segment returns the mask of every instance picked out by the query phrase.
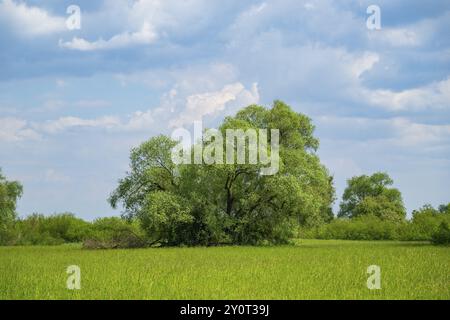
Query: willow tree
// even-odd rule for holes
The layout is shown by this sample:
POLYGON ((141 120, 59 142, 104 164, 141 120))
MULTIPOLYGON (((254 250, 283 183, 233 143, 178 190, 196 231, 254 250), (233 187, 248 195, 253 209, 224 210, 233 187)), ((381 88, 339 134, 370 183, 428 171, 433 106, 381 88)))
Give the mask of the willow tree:
POLYGON ((0 244, 4 244, 7 243, 10 236, 11 228, 14 222, 17 217, 16 210, 16 205, 17 201, 22 195, 23 190, 22 186, 19 182, 15 181, 8 181, 5 176, 2 175, 1 168, 0 170, 0 244))
MULTIPOLYGON (((320 142, 313 136, 314 128, 309 117, 294 111, 282 101, 276 101, 271 108, 253 105, 243 109, 234 116, 225 118, 218 131, 224 138, 230 129, 247 131, 253 129, 258 132, 275 130, 279 132, 276 151, 279 155, 279 163, 275 174, 262 174, 266 166, 261 163, 253 164, 227 161, 225 152, 220 155, 224 161, 178 164, 173 161, 173 149, 177 146, 177 142, 166 136, 155 137, 132 150, 130 170, 110 197, 112 207, 122 205, 125 217, 139 219, 151 238, 163 245, 177 245, 181 244, 196 245, 233 244, 284 243, 292 237, 298 225, 318 225, 332 218, 331 206, 334 200, 334 190, 331 176, 321 163, 316 152, 320 142)), ((212 140, 202 141, 192 147, 190 157, 200 145, 205 151, 211 143, 218 143, 212 140)), ((268 154, 275 152, 270 135, 268 141, 268 154)), ((230 140, 220 139, 224 149, 229 148, 230 140)), ((232 144, 234 148, 238 148, 237 144, 232 144)))
POLYGON ((1 168, 0 171, 0 226, 10 222, 14 221, 16 217, 16 205, 17 201, 22 195, 23 190, 22 186, 19 182, 15 181, 10 181, 6 180, 6 177, 2 175, 1 168))

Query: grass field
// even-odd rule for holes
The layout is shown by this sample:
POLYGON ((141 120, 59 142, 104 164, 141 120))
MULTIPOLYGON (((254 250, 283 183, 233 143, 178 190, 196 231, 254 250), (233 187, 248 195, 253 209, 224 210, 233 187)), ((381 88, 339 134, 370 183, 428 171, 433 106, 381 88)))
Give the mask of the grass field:
POLYGON ((450 299, 450 247, 436 247, 422 243, 331 241, 302 240, 296 246, 270 247, 177 248, 98 251, 83 250, 78 246, 38 247, 0 247, 0 299, 450 299), (68 265, 78 265, 81 269, 81 290, 67 290, 66 285, 68 265), (368 276, 366 268, 370 265, 381 266, 381 290, 369 290, 366 285, 368 276))

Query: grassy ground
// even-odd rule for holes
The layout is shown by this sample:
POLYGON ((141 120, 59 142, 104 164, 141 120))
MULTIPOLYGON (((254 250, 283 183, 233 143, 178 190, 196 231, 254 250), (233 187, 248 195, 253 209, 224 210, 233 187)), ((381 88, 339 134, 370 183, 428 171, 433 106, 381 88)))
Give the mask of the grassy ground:
POLYGON ((174 248, 164 249, 93 251, 82 250, 79 246, 39 247, 0 247, 0 299, 242 299, 446 299, 450 299, 450 248, 433 246, 421 243, 333 241, 301 240, 297 246, 271 247, 174 248), (66 285, 68 265, 78 265, 81 269, 81 290, 67 290, 66 285), (368 276, 366 268, 370 265, 381 266, 381 290, 369 290, 366 285, 368 276))

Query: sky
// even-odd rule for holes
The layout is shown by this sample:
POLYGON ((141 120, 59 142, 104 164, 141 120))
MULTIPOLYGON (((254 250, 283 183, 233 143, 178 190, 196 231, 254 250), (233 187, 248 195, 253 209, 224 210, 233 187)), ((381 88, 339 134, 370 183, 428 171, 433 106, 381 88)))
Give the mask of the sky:
POLYGON ((450 202, 450 0, 372 0, 368 1, 296 0, 172 0, 34 1, 0 0, 0 167, 8 179, 19 180, 24 186, 24 194, 17 207, 21 216, 37 213, 72 212, 85 219, 121 214, 119 210, 112 210, 106 200, 128 169, 129 151, 151 137, 160 134, 171 134, 176 127, 190 127, 195 120, 203 120, 205 126, 214 127, 225 117, 250 104, 269 106, 276 98, 285 101, 295 110, 311 117, 321 143, 318 154, 334 178, 338 205, 348 178, 352 176, 384 171, 389 173, 402 193, 408 213, 427 203, 434 205, 450 202), (366 8, 375 4, 380 10, 380 29, 367 28, 372 13, 366 8), (76 11, 68 10, 71 5, 79 6, 81 20, 78 28, 76 11))

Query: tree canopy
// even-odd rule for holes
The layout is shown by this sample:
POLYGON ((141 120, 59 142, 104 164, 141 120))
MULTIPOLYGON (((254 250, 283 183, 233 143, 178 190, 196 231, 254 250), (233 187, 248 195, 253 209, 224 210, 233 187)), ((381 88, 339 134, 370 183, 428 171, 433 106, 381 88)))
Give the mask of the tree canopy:
MULTIPOLYGON (((273 175, 261 175, 261 164, 217 164, 176 164, 172 161, 171 152, 178 142, 166 136, 158 136, 153 138, 132 150, 130 158, 130 171, 119 182, 118 186, 109 199, 112 206, 122 205, 125 217, 139 219, 151 238, 163 245, 174 245, 185 244, 190 245, 231 243, 236 244, 279 243, 287 241, 292 235, 297 225, 316 225, 333 218, 331 207, 334 200, 333 181, 326 168, 321 164, 316 152, 320 142, 313 136, 314 127, 308 117, 294 111, 282 101, 275 101, 271 108, 253 105, 243 109, 234 116, 225 118, 218 130, 224 135, 228 129, 256 129, 279 129, 279 171, 273 175)), ((211 142, 202 141, 203 147, 207 148, 211 142)))
POLYGON ((340 205, 339 217, 347 217, 352 218, 365 215, 373 215, 382 219, 400 221, 405 219, 406 213, 403 203, 401 193, 398 189, 388 187, 393 185, 393 181, 387 173, 378 172, 370 176, 365 175, 354 177, 347 181, 347 186, 343 195, 343 200, 340 205))
POLYGON ((2 175, 2 172, 0 168, 0 227, 15 220, 16 216, 16 204, 18 199, 22 196, 23 188, 19 182, 15 181, 10 181, 6 180, 6 177, 2 175))

